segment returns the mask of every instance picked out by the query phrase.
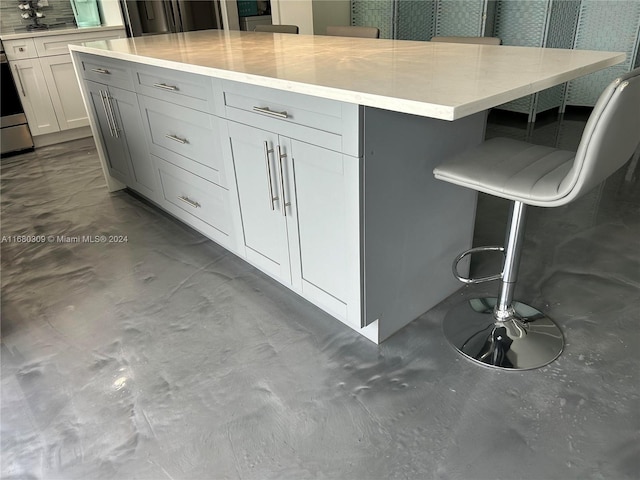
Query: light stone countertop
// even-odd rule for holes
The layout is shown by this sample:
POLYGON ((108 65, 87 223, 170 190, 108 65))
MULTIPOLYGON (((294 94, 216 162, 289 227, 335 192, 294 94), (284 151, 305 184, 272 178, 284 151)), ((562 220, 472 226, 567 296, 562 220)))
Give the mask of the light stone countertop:
POLYGON ((23 31, 15 33, 4 33, 0 34, 0 39, 4 41, 24 39, 25 38, 30 38, 61 35, 67 35, 81 33, 86 33, 102 31, 121 30, 125 29, 124 25, 117 26, 110 26, 88 27, 80 28, 71 26, 63 27, 54 27, 49 29, 43 30, 23 31))
POLYGON ((201 74, 289 91, 444 120, 454 120, 501 104, 621 62, 626 58, 624 53, 520 47, 438 43, 430 42, 264 33, 214 30, 90 42, 70 47, 74 50, 201 74))

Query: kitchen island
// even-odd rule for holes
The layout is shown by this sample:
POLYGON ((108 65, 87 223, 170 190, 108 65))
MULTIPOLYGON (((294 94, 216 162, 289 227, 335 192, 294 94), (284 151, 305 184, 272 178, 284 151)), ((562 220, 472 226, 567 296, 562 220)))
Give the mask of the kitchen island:
POLYGON ((204 31, 87 43, 70 47, 108 185, 112 191, 128 186, 373 341, 380 342, 458 289, 449 267, 457 253, 471 246, 475 209, 475 193, 433 180, 432 169, 447 157, 483 141, 487 109, 623 61, 624 54, 601 52, 224 31, 204 31))

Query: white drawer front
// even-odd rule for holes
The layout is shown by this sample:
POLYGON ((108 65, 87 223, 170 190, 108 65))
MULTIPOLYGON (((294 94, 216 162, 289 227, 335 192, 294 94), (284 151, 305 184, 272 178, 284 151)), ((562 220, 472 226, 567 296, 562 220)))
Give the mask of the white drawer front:
POLYGON ((133 84, 130 63, 118 60, 112 60, 99 56, 84 54, 76 54, 80 60, 81 75, 86 79, 107 85, 118 87, 126 90, 133 91, 133 84))
POLYGON ((142 94, 205 112, 214 113, 214 99, 212 79, 205 76, 149 66, 139 67, 134 74, 136 91, 142 94))
POLYGON ((256 115, 286 123, 293 123, 332 133, 341 133, 341 127, 342 107, 341 102, 251 85, 225 81, 223 85, 225 105, 228 113, 236 109, 247 111, 256 115))
POLYGON ((221 86, 223 92, 225 115, 227 119, 246 124, 294 138, 316 145, 353 156, 360 156, 361 139, 360 122, 362 110, 359 105, 269 88, 223 80, 221 86))
POLYGON ((7 40, 3 41, 3 46, 6 55, 9 60, 17 60, 37 57, 37 52, 33 38, 25 38, 27 39, 11 40, 7 40))
POLYGON ((199 230, 206 235, 225 246, 230 243, 232 224, 230 215, 229 192, 225 189, 158 158, 154 158, 159 174, 162 191, 161 206, 181 220, 199 230))
POLYGON ((218 124, 219 120, 215 116, 152 98, 140 95, 139 99, 147 131, 148 142, 151 153, 180 167, 215 183, 226 187, 218 124))

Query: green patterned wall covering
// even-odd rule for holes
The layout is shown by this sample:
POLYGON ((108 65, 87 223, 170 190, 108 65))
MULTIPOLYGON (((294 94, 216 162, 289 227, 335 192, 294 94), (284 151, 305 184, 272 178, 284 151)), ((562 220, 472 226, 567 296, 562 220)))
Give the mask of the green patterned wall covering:
MULTIPOLYGON (((499 0, 496 9, 495 36, 501 38, 504 45, 541 47, 544 41, 549 5, 549 0, 529 0, 525 1, 505 0, 499 0)), ((497 108, 526 114, 532 116, 536 100, 535 95, 530 95, 502 105, 497 108)))
POLYGON ((401 0, 397 2, 396 19, 396 34, 395 38, 403 40, 422 40, 429 41, 434 35, 434 21, 436 10, 436 2, 429 0, 401 0))
MULTIPOLYGON (((496 11, 495 35, 502 38, 504 45, 562 48, 572 48, 580 4, 580 0, 499 0, 496 11)), ((562 106, 565 94, 565 85, 560 85, 500 106, 498 108, 527 114, 529 121, 534 121, 538 113, 562 106)))
MULTIPOLYGON (((580 0, 554 0, 551 5, 551 10, 548 22, 547 36, 543 46, 554 48, 572 48, 574 39, 580 4, 580 0)), ((566 89, 566 84, 564 84, 541 91, 537 96, 534 107, 534 114, 546 111, 555 108, 561 107, 563 103, 566 89)))
POLYGON ((437 0, 435 36, 482 36, 483 30, 483 22, 484 0, 437 0))
POLYGON ((547 22, 547 17, 549 9, 550 0, 528 0, 524 1, 512 0, 499 0, 497 5, 496 12, 495 35, 501 38, 504 45, 527 46, 542 46, 545 38, 545 30, 547 22))
POLYGON ((433 36, 498 36, 504 45, 620 51, 627 53, 626 62, 560 86, 554 87, 500 106, 499 108, 527 114, 530 121, 534 121, 536 114, 554 108, 564 109, 566 105, 594 105, 600 93, 610 80, 636 66, 640 68, 640 0, 352 0, 352 25, 378 26, 382 38, 417 40, 428 40, 433 36))
POLYGON ((617 51, 626 52, 626 62, 569 82, 565 101, 565 105, 593 106, 608 83, 619 75, 632 70, 637 55, 640 32, 640 1, 618 0, 583 0, 581 4, 574 45, 575 49, 617 51))
POLYGON ((380 32, 380 38, 386 38, 388 39, 395 38, 394 24, 395 12, 395 4, 394 0, 351 0, 351 21, 352 25, 363 26, 371 26, 379 28, 380 32))
POLYGON ((363 26, 377 26, 381 32, 381 38, 390 38, 412 40, 429 40, 436 35, 447 36, 451 35, 474 36, 483 35, 485 30, 485 21, 483 14, 487 3, 494 4, 495 0, 352 0, 352 24, 363 26))

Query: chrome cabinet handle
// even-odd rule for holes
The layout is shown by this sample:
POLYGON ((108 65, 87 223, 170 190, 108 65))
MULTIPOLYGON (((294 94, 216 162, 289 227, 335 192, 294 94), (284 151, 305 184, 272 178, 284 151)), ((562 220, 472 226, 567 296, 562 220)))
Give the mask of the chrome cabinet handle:
POLYGON ((275 209, 274 202, 278 200, 278 197, 273 194, 272 176, 271 172, 269 156, 270 153, 273 153, 273 149, 269 149, 267 141, 264 141, 264 148, 266 169, 268 186, 269 205, 271 210, 274 211, 275 209))
POLYGON ((17 76, 21 91, 23 96, 26 97, 26 93, 24 87, 20 74, 18 66, 17 65, 15 66, 16 76, 17 76))
POLYGON ((178 196, 177 198, 183 202, 188 204, 189 205, 194 208, 199 208, 202 206, 198 202, 190 199, 186 196, 178 196))
POLYGON ((113 108, 113 105, 111 101, 112 97, 109 96, 109 92, 105 90, 105 97, 108 109, 108 112, 110 116, 113 127, 113 135, 115 138, 119 138, 119 129, 116 120, 115 112, 113 108))
POLYGON ((179 90, 177 86, 168 85, 164 83, 154 83, 153 85, 154 87, 172 91, 176 91, 179 90))
POLYGON ((178 143, 183 144, 188 144, 188 143, 187 139, 184 139, 173 135, 167 134, 166 133, 165 137, 178 143))
POLYGON ((110 74, 112 73, 108 70, 101 68, 92 68, 91 71, 96 73, 103 74, 110 74))
POLYGON ((102 91, 104 90, 99 90, 99 92, 101 99, 103 107, 107 121, 107 123, 111 137, 115 137, 110 117, 108 110, 106 96, 106 92, 102 91))
POLYGON ((277 149, 277 153, 279 161, 280 180, 281 190, 281 198, 282 212, 283 216, 287 217, 286 208, 292 204, 286 201, 285 190, 285 182, 283 162, 283 158, 287 158, 287 155, 281 151, 281 148, 278 144, 277 149))
POLYGON ((279 112, 270 110, 268 107, 259 107, 255 106, 254 105, 253 110, 257 112, 273 116, 278 118, 282 118, 284 119, 288 118, 288 115, 286 111, 279 112))

